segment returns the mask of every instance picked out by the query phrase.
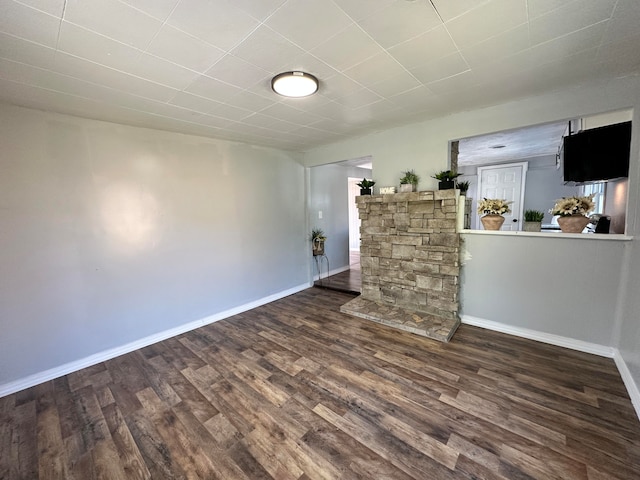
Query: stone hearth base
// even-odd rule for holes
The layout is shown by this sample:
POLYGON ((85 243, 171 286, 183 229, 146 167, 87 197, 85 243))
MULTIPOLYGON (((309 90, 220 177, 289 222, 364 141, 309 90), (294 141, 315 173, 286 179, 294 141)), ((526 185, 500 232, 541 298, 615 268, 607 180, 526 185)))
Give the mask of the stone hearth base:
POLYGON ((369 320, 395 328, 444 342, 448 342, 460 324, 460 320, 456 318, 446 318, 425 313, 411 311, 395 306, 391 306, 358 297, 345 304, 340 308, 341 312, 369 320))

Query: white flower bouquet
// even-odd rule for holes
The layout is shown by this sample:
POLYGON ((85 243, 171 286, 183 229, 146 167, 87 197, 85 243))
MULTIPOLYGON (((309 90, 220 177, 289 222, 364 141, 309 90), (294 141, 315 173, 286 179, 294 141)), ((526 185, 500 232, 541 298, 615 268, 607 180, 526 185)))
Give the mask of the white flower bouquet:
POLYGON ((511 212, 509 205, 514 202, 508 202, 503 199, 489 199, 485 198, 479 202, 477 210, 478 214, 484 215, 491 214, 501 215, 511 212))
POLYGON ((556 200, 554 207, 549 211, 553 215, 558 215, 563 217, 568 216, 587 216, 595 207, 593 200, 595 193, 588 196, 581 196, 566 197, 556 200))

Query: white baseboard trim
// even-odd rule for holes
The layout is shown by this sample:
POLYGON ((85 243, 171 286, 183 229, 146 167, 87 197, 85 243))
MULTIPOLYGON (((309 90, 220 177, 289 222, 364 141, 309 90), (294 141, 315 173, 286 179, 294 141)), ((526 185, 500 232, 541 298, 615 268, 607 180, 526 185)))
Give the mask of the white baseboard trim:
POLYGON ((635 382, 631 373, 627 365, 618 349, 614 349, 614 360, 624 383, 631 400, 633 406, 639 419, 640 419, 640 390, 635 382))
POLYGON ((638 419, 640 419, 640 391, 631 374, 619 350, 615 348, 578 340, 570 338, 509 325, 480 318, 466 315, 461 315, 461 321, 462 323, 508 334, 541 342, 613 359, 621 376, 630 398, 638 419))
POLYGON ((312 286, 306 283, 245 304, 181 325, 177 327, 154 334, 124 345, 103 351, 87 357, 10 382, 0 385, 0 398, 5 396, 82 369, 170 338, 249 310, 299 292, 312 286))
MULTIPOLYGON (((350 270, 350 265, 345 265, 347 266, 340 267, 336 269, 329 271, 327 275, 323 273, 323 277, 321 278, 327 278, 325 277, 330 276, 350 270)), ((315 282, 316 281, 319 280, 319 275, 315 274, 313 278, 315 282)))
POLYGON ((570 349, 609 358, 614 358, 615 350, 614 348, 557 335, 505 324, 463 314, 460 318, 462 323, 508 334, 570 349))

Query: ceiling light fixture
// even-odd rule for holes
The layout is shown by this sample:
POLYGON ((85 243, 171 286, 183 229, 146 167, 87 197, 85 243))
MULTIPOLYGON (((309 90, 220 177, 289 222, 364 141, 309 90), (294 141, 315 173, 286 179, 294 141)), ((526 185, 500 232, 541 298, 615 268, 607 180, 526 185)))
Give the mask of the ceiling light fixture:
POLYGON ((314 75, 299 71, 292 71, 278 74, 272 79, 271 84, 273 91, 283 96, 299 98, 300 97, 305 97, 314 94, 318 89, 318 80, 314 75))

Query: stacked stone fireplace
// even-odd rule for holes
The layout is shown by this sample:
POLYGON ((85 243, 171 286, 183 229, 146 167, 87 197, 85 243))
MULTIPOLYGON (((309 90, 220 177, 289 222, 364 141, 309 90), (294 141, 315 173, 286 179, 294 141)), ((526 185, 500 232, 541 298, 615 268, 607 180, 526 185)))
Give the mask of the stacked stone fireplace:
POLYGON ((361 258, 362 292, 360 296, 343 306, 341 310, 347 313, 439 340, 448 342, 459 324, 458 310, 460 237, 457 231, 457 192, 453 190, 444 190, 356 197, 357 205, 361 222, 361 258))

